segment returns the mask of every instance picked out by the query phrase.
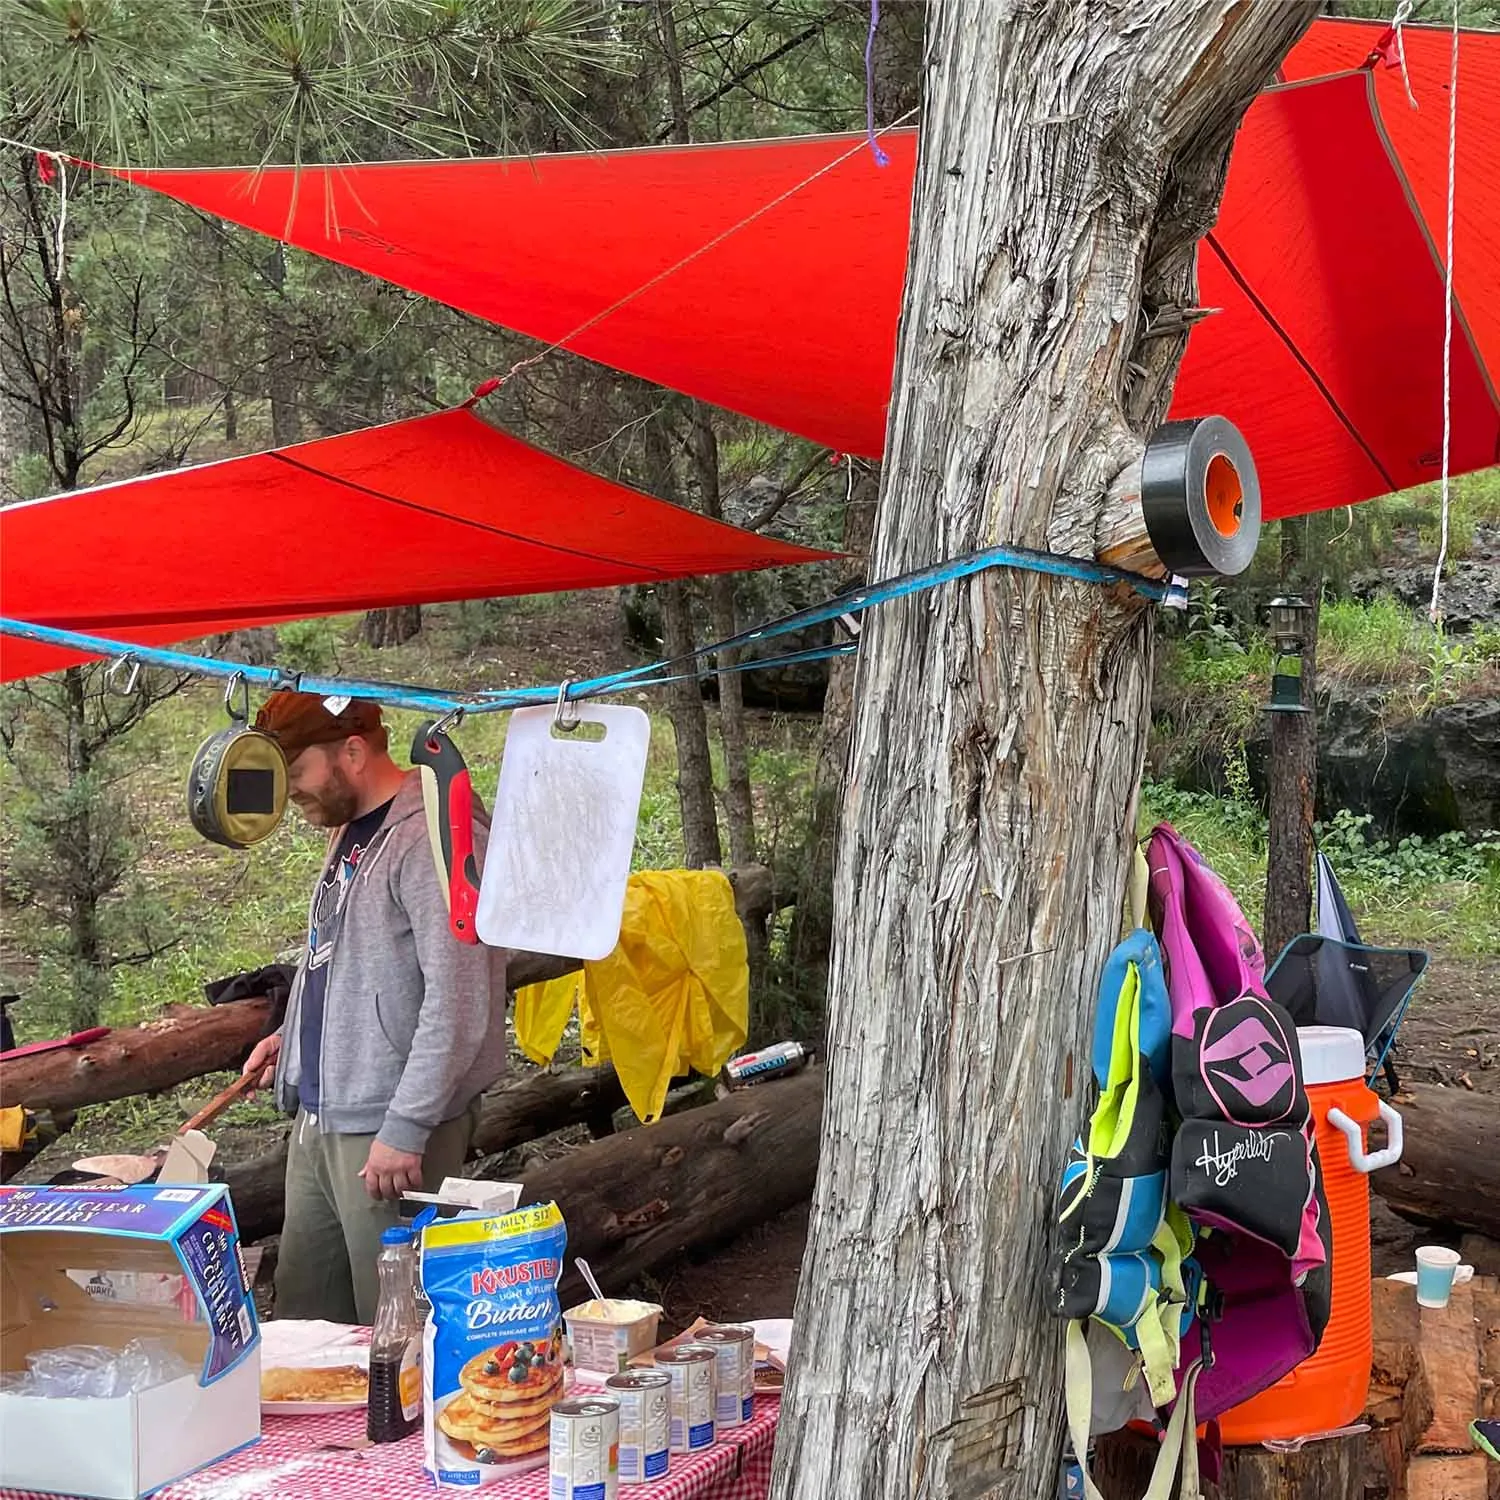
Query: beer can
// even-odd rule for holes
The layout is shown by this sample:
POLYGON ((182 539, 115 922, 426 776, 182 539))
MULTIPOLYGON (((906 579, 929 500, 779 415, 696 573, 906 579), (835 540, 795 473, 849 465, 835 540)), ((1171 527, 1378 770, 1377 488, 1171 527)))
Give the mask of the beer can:
POLYGON ((742 1087, 771 1078, 785 1076, 800 1070, 806 1063, 808 1056, 806 1049, 796 1042, 779 1042, 754 1052, 743 1054, 731 1059, 725 1064, 724 1073, 731 1087, 742 1087))
POLYGON ((605 1395, 561 1400, 551 1408, 549 1435, 549 1500, 617 1500, 620 1403, 605 1395))
POLYGON ((716 1426, 719 1431, 748 1423, 753 1413, 755 1338, 753 1328, 733 1325, 716 1325, 696 1331, 693 1342, 715 1348, 717 1352, 716 1405, 716 1426))
POLYGON ((670 1449, 674 1452, 695 1453, 712 1446, 716 1440, 716 1378, 718 1354, 716 1348, 695 1344, 685 1344, 656 1353, 656 1366, 671 1376, 670 1427, 670 1449))
POLYGON ((632 1369, 610 1377, 605 1382, 608 1395, 619 1402, 619 1478, 621 1486, 648 1483, 666 1476, 668 1471, 671 1424, 672 1376, 664 1370, 632 1369))

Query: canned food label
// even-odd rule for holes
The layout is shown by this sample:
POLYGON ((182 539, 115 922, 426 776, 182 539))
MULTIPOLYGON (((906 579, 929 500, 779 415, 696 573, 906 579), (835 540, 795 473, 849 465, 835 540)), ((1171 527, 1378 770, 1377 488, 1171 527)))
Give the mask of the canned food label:
POLYGON ((622 1485, 638 1484, 659 1478, 668 1472, 671 1423, 671 1386, 669 1380, 649 1385, 608 1385, 609 1392, 620 1404, 619 1477, 622 1485))
POLYGON ((614 1404, 601 1402, 582 1412, 552 1411, 549 1433, 549 1500, 615 1500, 618 1475, 618 1445, 619 1413, 614 1404))
POLYGON ((670 1364, 667 1368, 672 1377, 670 1447, 672 1451, 693 1452, 712 1446, 715 1440, 715 1359, 670 1364))
POLYGON ((699 1335, 703 1344, 714 1349, 717 1357, 716 1380, 716 1423, 721 1429, 749 1423, 753 1415, 754 1375, 754 1336, 737 1337, 732 1335, 739 1331, 710 1329, 699 1335))

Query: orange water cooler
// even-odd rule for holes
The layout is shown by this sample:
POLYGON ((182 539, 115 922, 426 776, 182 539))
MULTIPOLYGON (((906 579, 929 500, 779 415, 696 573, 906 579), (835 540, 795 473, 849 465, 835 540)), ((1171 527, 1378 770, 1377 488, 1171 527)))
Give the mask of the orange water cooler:
POLYGON ((1371 1262, 1368 1173, 1400 1160, 1403 1137, 1401 1116, 1365 1085, 1366 1043, 1358 1030, 1314 1025, 1298 1031, 1306 1089, 1316 1123, 1316 1137, 1331 1222, 1332 1248, 1332 1294, 1329 1320, 1317 1352, 1274 1385, 1219 1418, 1224 1443, 1239 1445, 1310 1436, 1354 1423, 1365 1406, 1372 1361, 1371 1262), (1366 1151, 1365 1129, 1379 1117, 1386 1121, 1389 1145, 1376 1153, 1366 1151))

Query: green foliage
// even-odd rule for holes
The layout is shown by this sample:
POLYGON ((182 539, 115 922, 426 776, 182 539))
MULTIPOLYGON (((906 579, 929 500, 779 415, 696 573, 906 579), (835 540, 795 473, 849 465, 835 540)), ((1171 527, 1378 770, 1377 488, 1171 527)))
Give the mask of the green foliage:
POLYGON ((19 500, 31 500, 45 495, 53 489, 54 477, 46 456, 39 453, 25 453, 17 456, 12 462, 8 476, 3 476, 14 499, 19 500))
MULTIPOLYGON (((1500 950, 1500 832, 1474 838, 1451 832, 1429 840, 1413 835, 1393 843, 1370 836, 1371 817, 1342 810, 1315 830, 1320 848, 1328 855, 1366 942, 1431 947, 1451 957, 1489 957, 1500 950)), ((1169 821, 1204 854, 1230 887, 1253 926, 1259 927, 1263 908, 1266 859, 1266 819, 1258 806, 1242 797, 1222 798, 1150 782, 1142 788, 1141 834, 1159 820, 1169 821)))
POLYGON ((12 0, 0 84, 10 135, 18 124, 98 158, 119 163, 224 150, 238 133, 261 161, 348 160, 405 151, 497 150, 544 123, 586 142, 583 70, 619 67, 618 43, 599 8, 572 0, 152 0, 12 0))
POLYGON ((1316 825, 1319 845, 1339 870, 1340 866, 1366 886, 1399 888, 1440 885, 1452 882, 1479 883, 1500 877, 1500 831, 1490 832, 1476 839, 1451 831, 1430 839, 1411 834, 1392 844, 1371 834, 1372 817, 1341 808, 1330 821, 1316 825))
POLYGON ((338 660, 339 634, 336 623, 326 617, 285 624, 277 628, 277 663, 294 671, 318 674, 333 671, 338 660))
POLYGON ((1226 606, 1222 583, 1212 579, 1195 579, 1192 584, 1189 599, 1186 639, 1192 655, 1199 660, 1212 661, 1245 656, 1245 648, 1235 633, 1233 616, 1226 606))

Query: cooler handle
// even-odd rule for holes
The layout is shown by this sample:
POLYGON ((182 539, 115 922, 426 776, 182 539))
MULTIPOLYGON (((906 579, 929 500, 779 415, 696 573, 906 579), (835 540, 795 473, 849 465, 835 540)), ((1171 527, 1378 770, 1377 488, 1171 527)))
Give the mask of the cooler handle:
POLYGON ((1379 1115, 1386 1123, 1388 1134, 1388 1145, 1383 1149, 1369 1154, 1364 1148, 1362 1126, 1336 1107, 1328 1110, 1327 1121, 1346 1136, 1351 1166, 1360 1173, 1369 1173, 1394 1164, 1401 1158, 1403 1147, 1403 1121, 1399 1112, 1382 1100, 1379 1104, 1379 1115))

